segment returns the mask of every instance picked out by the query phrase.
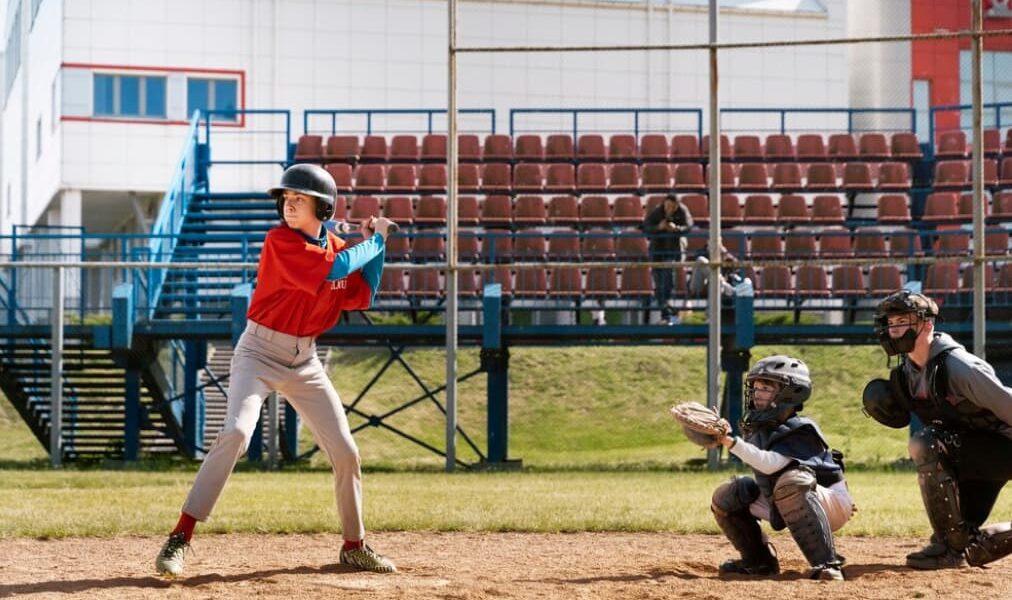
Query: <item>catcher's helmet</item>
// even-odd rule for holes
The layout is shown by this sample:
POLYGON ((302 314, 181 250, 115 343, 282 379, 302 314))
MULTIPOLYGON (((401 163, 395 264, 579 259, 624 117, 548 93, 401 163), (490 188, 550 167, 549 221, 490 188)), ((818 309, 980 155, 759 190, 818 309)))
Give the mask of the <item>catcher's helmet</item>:
POLYGON ((282 175, 279 185, 268 190, 268 193, 276 199, 276 207, 279 215, 283 220, 283 191, 290 191, 310 196, 316 198, 316 217, 321 221, 327 221, 334 215, 337 189, 334 179, 327 171, 318 165, 301 163, 287 168, 282 175))
POLYGON ((901 290, 889 295, 879 303, 875 318, 875 326, 880 344, 890 356, 908 353, 912 351, 921 327, 907 329, 902 336, 895 338, 891 337, 888 319, 892 316, 908 314, 914 314, 920 321, 936 318, 939 313, 938 305, 932 300, 922 294, 913 292, 909 290, 901 290))
POLYGON ((775 426, 795 412, 803 409, 803 403, 811 396, 812 384, 808 367, 799 359, 783 355, 775 355, 759 360, 746 375, 745 392, 746 410, 743 419, 743 424, 746 429, 751 429, 775 426), (774 381, 780 384, 780 389, 768 407, 761 410, 757 408, 754 401, 755 383, 759 379, 774 381))

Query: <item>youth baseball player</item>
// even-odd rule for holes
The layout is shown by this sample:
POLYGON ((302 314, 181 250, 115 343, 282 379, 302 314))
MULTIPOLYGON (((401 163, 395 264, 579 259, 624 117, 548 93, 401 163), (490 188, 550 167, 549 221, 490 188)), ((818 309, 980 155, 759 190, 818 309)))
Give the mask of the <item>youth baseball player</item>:
POLYGON ((394 564, 364 544, 360 458, 341 401, 317 356, 315 338, 335 325, 342 311, 368 309, 377 292, 383 271, 385 240, 394 223, 385 218, 372 219, 362 227, 364 242, 350 248, 322 225, 333 216, 337 188, 331 176, 318 165, 300 164, 288 168, 281 177, 280 185, 270 190, 283 223, 268 232, 259 259, 257 284, 247 316, 249 322, 236 347, 230 371, 226 422, 204 460, 175 527, 156 558, 156 570, 163 575, 181 575, 195 524, 208 519, 239 457, 246 451, 266 397, 273 391, 281 392, 303 418, 332 465, 344 541, 339 557, 340 562, 365 571, 395 572, 394 564))

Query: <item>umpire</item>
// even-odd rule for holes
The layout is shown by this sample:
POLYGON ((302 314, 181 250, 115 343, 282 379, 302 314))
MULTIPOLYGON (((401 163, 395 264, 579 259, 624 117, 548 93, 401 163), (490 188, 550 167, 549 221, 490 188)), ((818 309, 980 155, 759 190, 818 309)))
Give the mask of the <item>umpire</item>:
POLYGON ((876 327, 880 343, 890 356, 902 355, 899 365, 892 369, 889 380, 875 379, 866 386, 863 400, 867 414, 889 427, 902 428, 909 424, 912 411, 926 426, 909 439, 909 453, 916 467, 921 494, 933 532, 929 545, 907 556, 907 566, 917 569, 958 568, 968 563, 979 567, 1012 553, 1012 528, 1008 522, 982 529, 1002 489, 1012 476, 1012 390, 998 379, 992 366, 934 327, 939 308, 933 299, 905 290, 891 294, 878 305, 876 327))
MULTIPOLYGON (((675 193, 669 193, 661 204, 648 213, 644 218, 643 229, 649 236, 650 261, 683 261, 688 240, 683 236, 693 227, 693 218, 687 207, 682 204, 675 193)), ((676 320, 676 313, 673 300, 674 282, 674 269, 670 267, 654 268, 652 270, 655 295, 661 310, 661 317, 665 324, 674 324, 676 320)))

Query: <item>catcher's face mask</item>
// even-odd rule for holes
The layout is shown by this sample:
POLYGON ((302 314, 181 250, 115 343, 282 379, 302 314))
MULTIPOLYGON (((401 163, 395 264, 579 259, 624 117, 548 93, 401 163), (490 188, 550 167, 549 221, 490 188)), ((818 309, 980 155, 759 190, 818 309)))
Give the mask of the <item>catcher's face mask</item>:
POLYGON ((915 348, 916 341, 923 331, 928 320, 935 318, 938 314, 937 304, 923 295, 904 290, 890 295, 880 303, 875 320, 876 331, 880 344, 889 356, 909 353, 915 348))

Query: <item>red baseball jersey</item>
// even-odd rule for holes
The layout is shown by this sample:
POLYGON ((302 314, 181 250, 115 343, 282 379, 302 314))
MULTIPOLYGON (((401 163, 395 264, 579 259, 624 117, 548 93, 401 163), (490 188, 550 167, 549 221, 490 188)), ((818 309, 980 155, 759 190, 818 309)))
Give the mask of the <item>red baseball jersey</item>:
POLYGON ((346 246, 345 242, 329 231, 327 249, 310 243, 297 231, 283 225, 270 230, 267 234, 258 265, 257 283, 247 315, 248 319, 275 330, 297 336, 318 336, 333 327, 344 310, 361 310, 369 308, 373 292, 359 270, 338 281, 328 281, 327 277, 333 267, 336 253, 346 246))

